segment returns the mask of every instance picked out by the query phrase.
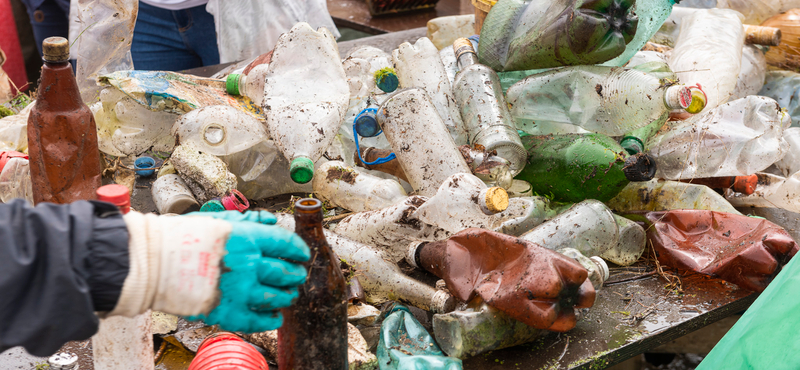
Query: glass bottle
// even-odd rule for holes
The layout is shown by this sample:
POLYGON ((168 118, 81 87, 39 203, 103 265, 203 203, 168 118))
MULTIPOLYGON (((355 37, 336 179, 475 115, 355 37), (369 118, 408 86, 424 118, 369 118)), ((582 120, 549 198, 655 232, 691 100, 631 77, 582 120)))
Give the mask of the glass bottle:
POLYGON ((631 181, 647 181, 653 178, 656 171, 655 163, 650 156, 642 153, 628 156, 616 141, 604 135, 589 133, 591 134, 570 134, 535 136, 524 136, 522 140, 528 152, 528 164, 516 178, 530 182, 535 195, 549 196, 554 200, 564 202, 579 202, 585 199, 609 200, 617 194, 631 181))
POLYGON ((95 120, 90 110, 83 102, 69 61, 69 45, 67 39, 60 37, 51 37, 44 40, 43 45, 44 64, 36 103, 32 109, 28 121, 28 149, 34 204, 45 202, 64 204, 80 200, 95 199, 97 190, 101 185, 101 165, 95 120))
POLYGON ((508 109, 497 74, 490 68, 478 62, 478 58, 469 40, 465 38, 458 38, 453 45, 458 62, 459 71, 454 80, 453 90, 456 101, 461 110, 461 117, 468 136, 468 144, 475 146, 482 146, 487 151, 496 151, 498 156, 509 161, 512 175, 518 174, 525 165, 526 154, 519 137, 515 123, 508 109))
POLYGON ((308 272, 307 280, 299 289, 299 296, 292 306, 281 310, 284 318, 283 324, 278 330, 278 356, 277 360, 280 369, 348 369, 347 353, 348 349, 347 305, 345 281, 339 263, 325 238, 322 223, 322 202, 317 199, 308 198, 297 201, 295 205, 295 232, 310 246, 312 259, 304 264, 308 272))

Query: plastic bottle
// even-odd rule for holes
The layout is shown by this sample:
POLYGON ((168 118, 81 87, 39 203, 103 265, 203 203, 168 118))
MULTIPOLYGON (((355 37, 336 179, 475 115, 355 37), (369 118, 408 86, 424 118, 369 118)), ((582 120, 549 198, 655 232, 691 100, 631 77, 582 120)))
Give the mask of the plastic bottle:
POLYGON ((775 162, 775 166, 780 169, 785 177, 789 177, 800 170, 800 127, 793 127, 783 130, 783 136, 787 144, 787 148, 785 156, 779 161, 775 162))
POLYGON ((727 200, 733 205, 738 207, 747 206, 775 208, 780 208, 800 213, 800 172, 797 172, 788 177, 785 177, 763 173, 759 174, 759 183, 755 191, 752 195, 738 194, 730 194, 726 196, 727 200))
POLYGON ((381 370, 425 369, 448 370, 463 370, 461 359, 448 357, 440 350, 431 336, 407 308, 396 303, 388 312, 387 316, 381 325, 380 338, 376 352, 381 370))
POLYGON ((679 181, 707 186, 713 189, 731 189, 735 192, 747 195, 753 194, 755 190, 758 181, 758 177, 754 174, 749 176, 733 176, 712 178, 694 179, 685 179, 679 181))
POLYGON ((488 187, 478 178, 470 174, 461 173, 453 175, 443 182, 434 196, 430 197, 425 203, 419 206, 414 213, 419 220, 430 225, 435 225, 454 234, 469 227, 487 227, 493 219, 492 215, 502 212, 509 206, 509 199, 505 190, 499 187, 488 187))
POLYGON ((425 90, 418 88, 410 88, 396 92, 383 103, 379 109, 378 120, 401 165, 414 191, 419 195, 432 196, 445 179, 454 173, 471 173, 469 168, 444 124, 425 90))
POLYGON ((730 102, 710 111, 692 117, 684 121, 671 121, 655 136, 648 143, 648 153, 655 159, 658 169, 657 176, 666 180, 732 176, 745 176, 763 170, 784 156, 786 144, 782 137, 783 128, 791 122, 787 113, 781 111, 777 103, 769 98, 758 96, 751 96, 730 102))
POLYGON ((126 186, 118 184, 109 184, 99 187, 96 192, 97 200, 110 203, 118 207, 120 211, 123 215, 129 213, 131 209, 130 194, 129 190, 126 186))
POLYGON ((394 180, 378 178, 338 161, 330 161, 317 167, 313 182, 314 193, 321 199, 328 201, 330 204, 356 212, 378 210, 388 207, 405 199, 407 195, 401 184, 394 180))
MULTIPOLYGON (((468 138, 459 110, 453 95, 453 91, 437 49, 428 38, 422 37, 413 45, 407 42, 402 43, 392 54, 401 86, 408 88, 417 87, 423 89, 428 95, 439 117, 443 122, 455 144, 460 145, 467 144, 468 138)), ((428 120, 434 119, 431 116, 428 120)))
POLYGON ((363 46, 353 50, 344 61, 343 64, 350 86, 351 95, 364 96, 376 93, 390 93, 396 90, 399 86, 399 80, 396 72, 393 67, 391 56, 382 50, 371 46, 363 46))
POLYGON ((226 92, 233 95, 241 95, 246 96, 252 100, 258 107, 262 106, 264 99, 265 86, 267 78, 267 74, 269 69, 269 63, 264 63, 256 66, 250 70, 247 74, 243 73, 240 74, 232 73, 227 76, 226 83, 226 92))
POLYGON ((626 133, 620 141, 620 146, 630 155, 634 155, 645 152, 646 148, 646 144, 665 124, 669 116, 667 112, 666 113, 646 126, 626 133))
POLYGON ((712 109, 727 102, 732 95, 737 82, 737 77, 741 68, 742 50, 744 43, 744 33, 740 14, 734 11, 723 9, 697 10, 682 21, 680 36, 670 57, 669 66, 683 82, 691 85, 698 84, 703 88, 707 96, 706 109, 712 109))
POLYGON ((689 209, 708 210, 740 214, 724 197, 706 186, 682 182, 658 180, 654 179, 648 182, 633 182, 629 184, 615 197, 605 203, 615 212, 624 213, 632 211, 664 211, 682 209, 689 209))
POLYGON ((30 203, 33 203, 33 194, 30 171, 30 165, 28 155, 22 153, 11 151, 0 152, 0 203, 6 203, 15 198, 21 198, 26 200, 30 203))
POLYGON ((676 210, 667 212, 651 212, 645 216, 652 226, 648 228, 648 239, 653 246, 661 264, 675 268, 693 271, 721 278, 737 285, 741 288, 761 292, 778 272, 780 266, 798 252, 798 245, 784 229, 765 219, 703 210, 676 210))
POLYGON ((786 109, 793 122, 800 122, 800 74, 791 71, 777 70, 767 71, 764 85, 757 95, 769 97, 777 101, 782 108, 786 109))
MULTIPOLYGON (((683 3, 687 0, 683 0, 683 2, 674 7, 671 14, 664 22, 656 34, 649 41, 669 47, 674 47, 680 33, 683 21, 690 15, 698 11, 700 9, 689 7, 683 7, 683 3)), ((758 26, 761 22, 742 25, 745 33, 745 43, 752 44, 770 46, 779 46, 782 37, 782 33, 778 28, 772 27, 758 26)), ((706 9, 715 8, 714 7, 702 7, 706 9)))
POLYGON ((439 55, 451 86, 453 86, 456 74, 457 74, 459 69, 456 56, 451 44, 444 48, 439 50, 439 55))
POLYGON ((588 308, 594 304, 595 292, 586 270, 573 260, 555 252, 547 250, 535 244, 506 235, 482 229, 467 229, 443 241, 412 243, 409 249, 407 260, 413 266, 424 269, 445 280, 446 285, 451 294, 464 301, 479 296, 490 305, 535 328, 557 331, 568 331, 576 325, 575 308, 588 308))
POLYGON ((295 232, 309 245, 313 259, 303 264, 308 272, 307 280, 299 289, 299 296, 291 307, 282 309, 283 324, 278 330, 278 356, 277 360, 280 369, 348 369, 347 352, 348 347, 347 308, 345 281, 338 261, 325 239, 322 223, 322 202, 317 199, 307 198, 295 202, 295 232))
POLYGON ((578 202, 586 199, 609 200, 617 194, 631 181, 649 181, 656 172, 655 163, 649 156, 641 153, 633 156, 628 156, 615 140, 601 134, 562 134, 564 135, 526 136, 522 138, 529 155, 528 164, 517 177, 530 183, 535 194, 550 196, 555 200, 565 202, 578 202))
POLYGON ((379 106, 376 102, 370 100, 367 104, 366 108, 357 115, 354 120, 355 130, 357 134, 363 137, 374 137, 380 134, 381 131, 380 126, 377 120, 377 110, 379 106))
POLYGON ((268 73, 265 88, 264 108, 267 119, 267 130, 277 146, 290 163, 290 173, 293 181, 300 184, 310 182, 314 172, 314 162, 318 160, 333 141, 347 110, 349 98, 349 90, 335 40, 328 30, 321 28, 316 32, 306 23, 301 22, 282 35, 275 48, 268 73))
POLYGON ((647 125, 672 109, 687 109, 692 102, 692 94, 686 86, 662 79, 641 71, 616 67, 592 66, 575 66, 555 69, 527 77, 509 88, 507 92, 507 99, 512 108, 511 113, 521 131, 536 134, 536 125, 547 124, 568 124, 575 125, 587 130, 613 136, 617 136, 647 125))
POLYGON ((738 76, 736 85, 731 96, 730 100, 734 100, 746 97, 752 95, 757 95, 764 85, 767 67, 766 59, 763 52, 758 47, 751 45, 745 45, 742 54, 742 60, 740 72, 738 76))
POLYGON ((158 177, 152 184, 151 191, 153 201, 159 214, 166 214, 171 213, 178 214, 182 214, 199 210, 200 206, 191 191, 181 177, 176 174, 168 174, 158 177))
POLYGON ((480 145, 488 151, 497 151, 498 156, 509 161, 512 174, 517 175, 525 165, 526 154, 519 137, 516 126, 508 109, 497 75, 491 68, 478 63, 476 54, 470 41, 465 38, 460 38, 452 45, 457 56, 459 71, 455 78, 453 90, 456 101, 461 109, 463 123, 468 135, 468 144, 475 146, 480 145))
POLYGON ((508 194, 510 198, 523 197, 529 197, 533 195, 532 187, 529 182, 522 180, 514 179, 511 186, 507 190, 506 188, 508 194))
POLYGON ((32 108, 28 121, 28 150, 34 203, 48 202, 65 204, 80 200, 94 199, 96 190, 101 186, 101 165, 94 118, 90 110, 82 101, 69 60, 69 45, 66 39, 59 37, 52 37, 44 40, 43 45, 44 63, 36 105, 32 108))
POLYGON ((554 217, 558 214, 557 210, 553 208, 547 198, 538 196, 527 196, 523 197, 509 198, 509 204, 506 210, 493 216, 493 220, 489 227, 494 231, 513 236, 519 236, 550 219, 554 217))
POLYGON ((393 176, 404 181, 408 182, 406 175, 401 166, 399 160, 395 158, 390 160, 379 160, 382 158, 389 158, 393 152, 391 149, 381 149, 370 147, 361 146, 359 149, 360 156, 356 153, 354 153, 354 161, 357 166, 370 170, 379 171, 393 176), (365 164, 364 161, 365 161, 372 164, 365 164))
POLYGON ((610 66, 623 66, 634 56, 659 29, 672 12, 673 5, 681 0, 637 0, 633 7, 632 11, 638 18, 638 23, 632 40, 628 42, 624 52, 615 58, 603 63, 603 65, 610 66))
POLYGON ((642 226, 631 220, 614 214, 614 218, 617 224, 619 232, 619 242, 613 247, 600 254, 600 257, 621 266, 628 266, 638 261, 645 249, 646 245, 646 236, 645 231, 642 226))
POLYGON ((189 365, 189 370, 224 370, 234 368, 244 370, 268 370, 268 365, 264 357, 250 344, 246 342, 234 333, 228 332, 216 332, 205 338, 197 350, 197 354, 189 365))

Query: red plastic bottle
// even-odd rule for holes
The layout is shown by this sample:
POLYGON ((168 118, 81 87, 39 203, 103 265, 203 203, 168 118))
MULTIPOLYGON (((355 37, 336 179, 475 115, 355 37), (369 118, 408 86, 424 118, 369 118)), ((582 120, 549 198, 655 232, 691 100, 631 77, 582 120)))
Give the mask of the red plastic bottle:
POLYGON ((69 62, 69 46, 67 40, 61 37, 49 37, 43 43, 44 65, 42 69, 37 101, 31 111, 27 126, 28 148, 34 202, 69 203, 79 200, 94 199, 96 190, 101 186, 101 166, 96 127, 92 113, 81 99, 79 90, 69 62))
POLYGON ((195 357, 190 364, 188 370, 268 370, 268 365, 264 357, 249 344, 233 333, 227 332, 218 332, 207 337, 201 344, 195 357))

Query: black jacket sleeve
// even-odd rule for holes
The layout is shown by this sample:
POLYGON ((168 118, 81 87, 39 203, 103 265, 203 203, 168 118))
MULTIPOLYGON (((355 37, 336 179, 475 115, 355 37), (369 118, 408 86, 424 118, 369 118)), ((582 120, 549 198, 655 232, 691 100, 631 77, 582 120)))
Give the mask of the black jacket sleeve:
POLYGON ((22 346, 30 353, 37 356, 47 356, 52 354, 68 341, 88 339, 98 330, 98 319, 94 311, 111 311, 116 303, 129 268, 128 249, 128 230, 116 206, 104 202, 80 201, 66 205, 42 204, 34 208, 23 200, 17 199, 7 204, 0 204, 0 352, 15 346, 22 346))

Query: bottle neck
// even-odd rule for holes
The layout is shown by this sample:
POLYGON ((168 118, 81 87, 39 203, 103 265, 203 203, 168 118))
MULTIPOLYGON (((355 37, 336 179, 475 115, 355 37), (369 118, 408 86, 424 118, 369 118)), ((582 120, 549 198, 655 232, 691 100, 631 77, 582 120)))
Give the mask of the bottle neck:
POLYGON ((469 66, 473 65, 478 63, 477 55, 472 51, 466 51, 461 53, 458 57, 457 61, 459 69, 462 70, 469 66))
POLYGON ((68 110, 77 109, 84 105, 81 99, 79 89, 70 63, 66 61, 64 62, 45 62, 42 68, 40 84, 40 88, 37 91, 37 109, 48 107, 60 110, 68 110))
MULTIPOLYGON (((321 202, 316 201, 320 203, 319 207, 310 207, 310 209, 300 209, 300 206, 296 205, 295 208, 294 218, 295 222, 295 232, 313 249, 318 245, 320 240, 324 240, 324 233, 322 224, 323 216, 321 206, 321 202)), ((298 203, 304 202, 306 200, 300 200, 298 203)))
POLYGON ((418 245, 414 254, 414 258, 416 262, 416 266, 437 276, 440 277, 444 276, 446 265, 445 267, 446 256, 447 240, 442 240, 418 245))

